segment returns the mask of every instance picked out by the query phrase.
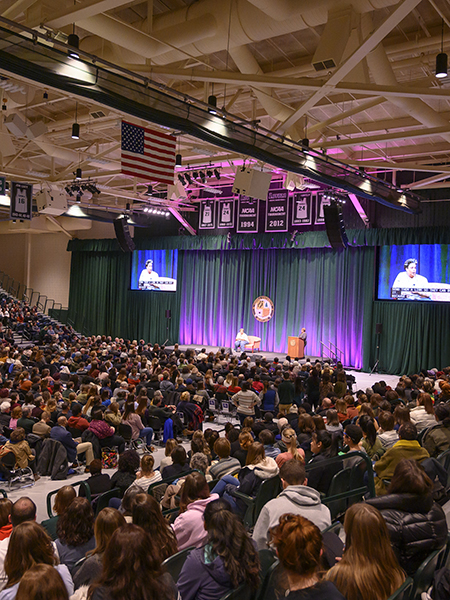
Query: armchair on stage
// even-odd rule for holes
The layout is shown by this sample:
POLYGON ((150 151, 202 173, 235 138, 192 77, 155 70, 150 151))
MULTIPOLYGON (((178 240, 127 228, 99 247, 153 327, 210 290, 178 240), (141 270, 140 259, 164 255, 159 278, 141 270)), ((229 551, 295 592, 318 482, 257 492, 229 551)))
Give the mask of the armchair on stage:
POLYGON ((254 350, 259 350, 260 346, 261 338, 254 336, 248 336, 249 342, 249 343, 245 345, 245 349, 251 349, 253 354, 254 350))
POLYGON ((287 354, 292 357, 301 359, 305 358, 304 349, 305 343, 304 345, 304 340, 296 336, 288 336, 288 345, 287 354))

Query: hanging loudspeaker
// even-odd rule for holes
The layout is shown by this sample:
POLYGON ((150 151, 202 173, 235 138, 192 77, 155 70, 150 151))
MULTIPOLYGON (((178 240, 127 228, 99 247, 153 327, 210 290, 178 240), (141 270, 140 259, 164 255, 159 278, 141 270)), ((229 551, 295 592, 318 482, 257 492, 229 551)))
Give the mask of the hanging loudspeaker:
POLYGON ((125 252, 131 252, 135 250, 135 244, 129 232, 128 219, 120 217, 113 220, 116 237, 121 248, 125 252))
POLYGON ((383 327, 382 323, 376 323, 376 334, 380 334, 382 333, 382 329, 383 327))
POLYGON ((335 202, 333 202, 328 206, 324 206, 324 216, 327 235, 332 248, 336 249, 341 248, 348 248, 348 239, 345 230, 341 206, 335 202))
POLYGON ((165 312, 165 317, 166 319, 170 319, 171 317, 171 311, 170 309, 166 309, 165 312))

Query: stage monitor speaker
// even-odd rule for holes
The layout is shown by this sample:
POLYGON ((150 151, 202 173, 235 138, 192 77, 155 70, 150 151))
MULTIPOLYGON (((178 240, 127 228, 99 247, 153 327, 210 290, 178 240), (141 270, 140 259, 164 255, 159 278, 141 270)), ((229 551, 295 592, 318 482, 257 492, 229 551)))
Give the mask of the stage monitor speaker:
POLYGON ((333 202, 328 206, 324 206, 324 216, 327 235, 332 248, 336 249, 348 247, 348 239, 345 231, 345 227, 343 219, 341 206, 335 202, 333 202))
POLYGON ((165 317, 166 319, 170 319, 171 317, 171 311, 170 309, 166 309, 165 312, 165 317))
POLYGON ((114 219, 113 223, 114 223, 115 234, 121 249, 125 252, 131 252, 135 250, 135 243, 131 237, 128 224, 128 219, 121 217, 114 219))
POLYGON ((382 329, 383 327, 382 323, 377 323, 376 326, 376 334, 380 334, 382 333, 382 329))

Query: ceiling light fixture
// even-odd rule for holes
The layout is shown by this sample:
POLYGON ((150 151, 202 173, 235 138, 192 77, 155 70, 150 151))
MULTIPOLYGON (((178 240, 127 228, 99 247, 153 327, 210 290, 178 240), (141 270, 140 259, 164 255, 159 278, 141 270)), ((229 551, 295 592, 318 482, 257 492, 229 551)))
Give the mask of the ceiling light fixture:
POLYGON ((182 155, 179 153, 177 153, 175 159, 175 165, 178 166, 182 166, 182 155))
POLYGON ((443 78, 447 77, 448 73, 448 57, 446 53, 444 53, 443 49, 444 27, 444 21, 442 18, 441 41, 441 51, 436 57, 436 70, 435 74, 436 78, 443 78))
POLYGON ((67 42, 69 49, 68 56, 71 58, 75 59, 79 59, 79 55, 78 51, 79 49, 79 39, 78 35, 73 32, 73 33, 69 34, 67 42))
POLYGON ((217 180, 220 180, 221 176, 219 171, 217 170, 219 169, 214 169, 214 174, 217 180))
POLYGON ((78 123, 76 122, 72 124, 72 132, 71 136, 73 140, 74 139, 78 140, 80 137, 80 127, 78 123))
POLYGON ((77 180, 81 180, 82 178, 82 170, 80 167, 76 169, 75 178, 77 180))
POLYGON ((72 139, 74 139, 78 140, 80 137, 80 127, 77 121, 77 104, 76 102, 75 121, 72 125, 72 136, 71 134, 72 139))
POLYGON ((217 115, 218 114, 217 107, 217 97, 213 94, 208 97, 208 112, 213 115, 217 115))

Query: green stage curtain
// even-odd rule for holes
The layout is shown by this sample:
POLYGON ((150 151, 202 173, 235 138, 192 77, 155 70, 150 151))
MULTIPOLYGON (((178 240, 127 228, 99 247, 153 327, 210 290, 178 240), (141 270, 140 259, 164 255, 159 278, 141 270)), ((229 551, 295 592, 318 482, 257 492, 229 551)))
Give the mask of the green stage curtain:
MULTIPOLYGON (((290 241, 291 235, 286 233, 258 234, 254 235, 246 234, 233 234, 229 242, 226 235, 220 236, 202 235, 196 236, 135 238, 135 242, 137 250, 152 249, 210 250, 232 250, 281 249, 330 248, 330 244, 325 231, 299 231, 294 242, 290 241)), ((365 229, 346 229, 350 246, 369 246, 414 244, 443 244, 450 243, 450 229, 446 227, 425 227, 421 228, 365 229)), ((85 240, 72 240, 68 242, 68 250, 74 252, 117 252, 119 247, 116 239, 85 240)))
POLYGON ((236 333, 241 326, 251 335, 261 337, 261 350, 286 353, 288 336, 298 335, 302 326, 306 326, 308 333, 307 355, 321 356, 321 342, 335 344, 343 353, 342 358, 346 365, 362 368, 363 339, 365 335, 364 320, 371 312, 374 269, 374 248, 351 248, 334 251, 325 249, 186 252, 182 273, 182 293, 180 323, 180 343, 233 346, 236 333), (267 323, 259 323, 252 314, 252 302, 260 295, 268 296, 274 302, 275 310, 273 318, 267 323))
POLYGON ((395 374, 416 373, 422 369, 441 368, 450 365, 450 344, 447 338, 447 334, 450 330, 450 306, 446 304, 437 304, 413 302, 378 301, 373 303, 372 332, 372 340, 364 355, 369 359, 365 364, 366 371, 374 364, 376 349, 375 323, 381 323, 383 327, 380 337, 380 372, 386 372, 395 374))
MULTIPOLYGON (((163 343, 167 337, 172 344, 179 339, 180 292, 161 292, 157 294, 129 290, 131 262, 130 254, 119 252, 101 252, 95 253, 73 252, 72 257, 70 291, 69 317, 74 323, 75 329, 87 334, 102 334, 134 339, 142 338, 153 343, 163 343), (171 319, 167 321, 165 314, 166 309, 171 309, 171 319)), ((179 269, 183 268, 183 257, 179 254, 179 269)))

